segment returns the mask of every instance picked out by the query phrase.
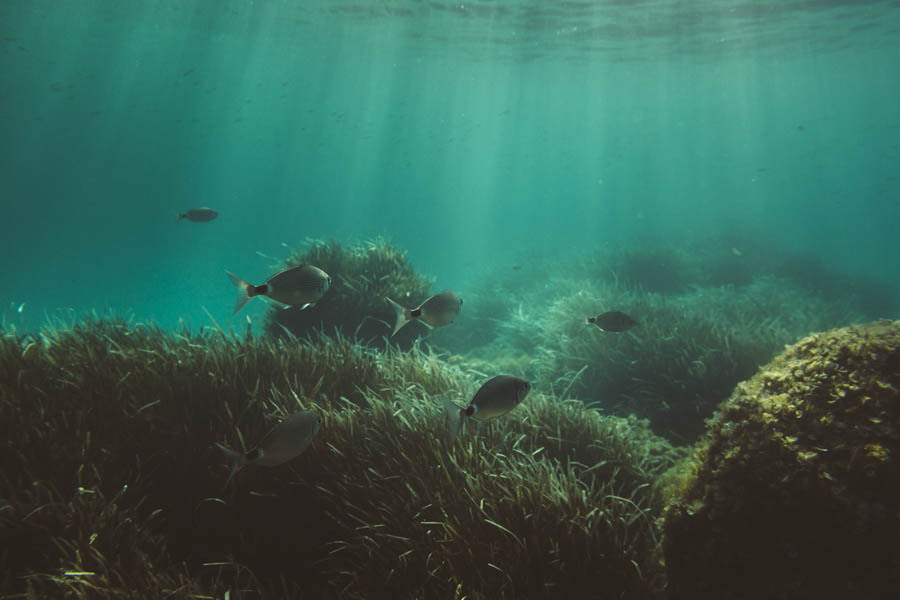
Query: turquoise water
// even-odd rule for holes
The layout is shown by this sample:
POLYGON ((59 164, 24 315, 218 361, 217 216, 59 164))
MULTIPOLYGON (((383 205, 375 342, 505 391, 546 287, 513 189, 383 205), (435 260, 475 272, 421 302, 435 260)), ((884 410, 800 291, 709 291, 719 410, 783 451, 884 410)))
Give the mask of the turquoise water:
POLYGON ((48 315, 108 307, 171 326, 183 318, 196 325, 232 319, 233 295, 224 268, 255 281, 270 275, 272 264, 308 237, 359 240, 388 234, 437 285, 466 291, 485 273, 530 261, 639 244, 644 240, 718 236, 737 249, 745 239, 813 257, 832 268, 896 286, 900 206, 900 2, 781 1, 765 2, 348 2, 6 1, 0 4, 0 165, 4 221, 0 247, 4 260, 0 307, 6 320, 23 327, 40 325, 48 315), (206 204, 221 212, 212 224, 174 223, 179 211, 206 204))

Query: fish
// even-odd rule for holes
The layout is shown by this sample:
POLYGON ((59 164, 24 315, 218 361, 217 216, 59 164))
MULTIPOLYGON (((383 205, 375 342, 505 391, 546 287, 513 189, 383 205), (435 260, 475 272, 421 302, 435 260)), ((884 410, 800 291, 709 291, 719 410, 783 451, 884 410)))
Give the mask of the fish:
POLYGON ((639 324, 632 317, 620 311, 615 310, 600 314, 596 317, 589 317, 585 320, 587 324, 594 324, 603 331, 610 332, 624 332, 639 324))
POLYGON ((218 217, 218 212, 216 210, 206 207, 201 207, 199 208, 192 208, 183 213, 179 214, 175 221, 177 222, 183 219, 186 219, 192 222, 208 222, 213 220, 218 217))
POLYGON ((507 375, 498 375, 485 382, 475 394, 467 406, 460 408, 460 418, 474 418, 482 421, 492 419, 503 415, 510 411, 525 399, 531 388, 531 383, 519 377, 507 375))
POLYGON ((452 412, 452 407, 449 403, 446 408, 451 438, 455 438, 466 419, 473 418, 479 421, 485 421, 502 416, 509 412, 523 401, 531 389, 531 383, 519 377, 508 375, 498 375, 488 380, 480 387, 467 406, 456 406, 456 410, 452 412))
POLYGON ((226 483, 226 487, 236 473, 249 464, 254 464, 266 467, 274 467, 287 462, 298 456, 307 449, 318 432, 321 426, 322 418, 316 411, 304 410, 290 415, 266 434, 254 449, 244 453, 233 450, 222 444, 216 443, 217 447, 232 464, 231 472, 226 483))
POLYGON ((455 291, 446 289, 428 298, 415 309, 408 309, 388 297, 384 297, 395 310, 397 319, 391 337, 393 337, 404 325, 413 320, 418 320, 430 328, 448 325, 453 322, 460 312, 463 300, 455 291))
POLYGON ((312 265, 301 264, 284 270, 268 278, 263 284, 256 286, 249 283, 229 271, 225 271, 239 292, 233 315, 237 313, 251 298, 262 295, 288 307, 300 306, 302 310, 314 305, 323 297, 330 287, 331 283, 331 278, 324 270, 312 265))

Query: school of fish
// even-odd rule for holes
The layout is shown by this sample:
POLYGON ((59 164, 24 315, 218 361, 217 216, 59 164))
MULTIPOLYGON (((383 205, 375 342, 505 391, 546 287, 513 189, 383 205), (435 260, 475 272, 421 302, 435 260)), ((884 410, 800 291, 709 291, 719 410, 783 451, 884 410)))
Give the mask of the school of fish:
MULTIPOLYGON (((217 447, 232 464, 226 486, 241 469, 250 464, 266 467, 278 466, 296 458, 309 447, 321 427, 322 416, 311 410, 302 410, 288 416, 266 434, 253 449, 247 452, 239 452, 217 443, 217 447)), ((298 307, 301 311, 316 306, 330 289, 332 280, 328 273, 316 266, 303 264, 285 269, 271 276, 259 285, 253 285, 227 270, 226 273, 238 291, 234 315, 253 297, 262 296, 286 308, 298 307)), ((450 438, 455 439, 466 420, 488 421, 509 413, 525 399, 533 386, 527 381, 513 375, 497 375, 484 382, 467 404, 460 405, 448 400, 446 405, 450 438)), ((418 321, 430 328, 442 327, 453 323, 461 311, 463 300, 454 290, 446 289, 428 298, 414 308, 407 308, 388 297, 384 298, 396 312, 396 318, 391 337, 411 321, 418 321)), ((596 325, 601 331, 623 333, 639 323, 624 312, 613 310, 585 319, 585 323, 596 325)), ((205 207, 190 209, 179 215, 177 220, 186 219, 193 222, 209 222, 218 216, 217 211, 205 207)))

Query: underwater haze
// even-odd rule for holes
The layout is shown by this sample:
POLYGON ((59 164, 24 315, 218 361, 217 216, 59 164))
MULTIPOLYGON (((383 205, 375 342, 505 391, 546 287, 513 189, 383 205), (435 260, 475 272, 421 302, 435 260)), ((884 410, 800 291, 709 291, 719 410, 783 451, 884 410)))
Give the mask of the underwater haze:
POLYGON ((0 253, 0 598, 228 599, 689 600, 900 599, 900 0, 0 0, 0 253))
MULTIPOLYGON (((835 272, 897 290, 900 208, 900 1, 821 0, 600 2, 512 1, 219 1, 5 0, 0 6, 0 174, 4 224, 0 247, 4 260, 0 305, 5 320, 22 329, 42 326, 48 316, 111 308, 166 326, 231 322, 235 296, 224 269, 259 284, 306 238, 357 241, 387 236, 438 286, 467 292, 492 273, 604 251, 627 251, 645 244, 714 240, 713 252, 746 256, 756 248, 788 253, 835 272), (210 223, 174 222, 177 214, 205 205, 220 212, 210 223)), ((897 318, 895 303, 869 316, 897 318)), ((258 316, 262 302, 246 309, 258 316)))

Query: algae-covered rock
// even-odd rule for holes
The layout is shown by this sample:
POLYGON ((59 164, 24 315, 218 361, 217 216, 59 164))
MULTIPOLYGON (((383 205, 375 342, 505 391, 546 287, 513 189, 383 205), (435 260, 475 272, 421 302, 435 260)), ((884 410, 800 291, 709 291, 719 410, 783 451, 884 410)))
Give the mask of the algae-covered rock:
POLYGON ((745 383, 740 384, 711 420, 707 436, 698 445, 686 477, 674 482, 678 498, 666 511, 664 547, 671 599, 728 598, 900 598, 900 322, 882 321, 863 326, 838 329, 807 337, 783 352, 745 383))
MULTIPOLYGON (((266 330, 270 335, 279 336, 288 331, 299 338, 309 338, 316 330, 332 336, 336 331, 374 344, 390 335, 396 318, 394 311, 384 298, 390 297, 402 305, 413 308, 430 295, 431 281, 416 272, 405 253, 388 240, 380 238, 369 242, 352 246, 343 245, 336 241, 310 241, 305 249, 294 249, 291 255, 284 263, 283 268, 312 263, 332 276, 332 284, 328 292, 316 305, 303 310, 299 308, 272 308, 267 315, 266 330)), ((403 328, 392 340, 399 345, 408 346, 417 337, 426 333, 426 327, 415 322, 403 328)))

